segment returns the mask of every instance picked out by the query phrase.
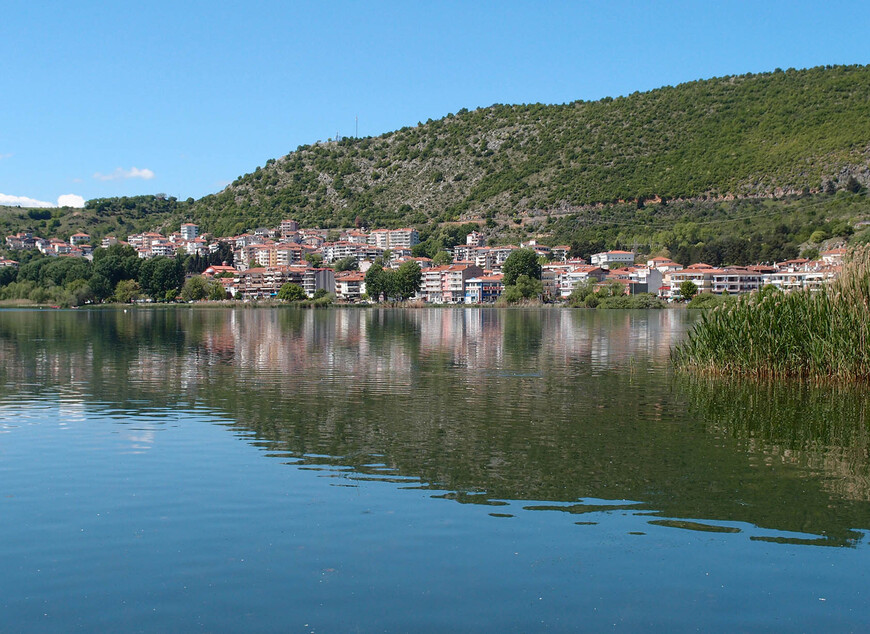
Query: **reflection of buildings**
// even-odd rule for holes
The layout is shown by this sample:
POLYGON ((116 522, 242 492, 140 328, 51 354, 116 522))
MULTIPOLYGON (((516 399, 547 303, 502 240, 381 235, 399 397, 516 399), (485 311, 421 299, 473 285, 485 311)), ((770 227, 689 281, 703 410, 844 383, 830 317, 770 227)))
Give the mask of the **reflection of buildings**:
MULTIPOLYGON (((422 362, 437 358, 451 367, 481 372, 522 369, 556 375, 586 367, 598 372, 643 359, 661 364, 666 360, 671 346, 685 329, 685 315, 672 310, 637 314, 619 311, 521 310, 457 308, 406 310, 379 309, 315 310, 142 310, 117 312, 66 314, 64 328, 82 344, 74 349, 46 346, 39 349, 23 364, 6 364, 7 376, 28 370, 53 384, 82 385, 95 380, 156 389, 165 393, 196 391, 218 371, 238 371, 235 380, 273 383, 290 392, 315 376, 336 383, 352 378, 354 386, 410 391, 422 362), (93 330, 93 338, 72 335, 81 328, 82 317, 93 330), (110 333, 109 344, 95 355, 95 346, 110 333), (124 356, 113 355, 113 346, 121 346, 124 356)), ((6 359, 18 356, 11 339, 0 340, 6 359)), ((473 382, 479 378, 476 374, 460 373, 453 380, 473 382)), ((43 328, 56 327, 43 319, 43 328)), ((40 340, 42 333, 33 333, 33 340, 40 340)))

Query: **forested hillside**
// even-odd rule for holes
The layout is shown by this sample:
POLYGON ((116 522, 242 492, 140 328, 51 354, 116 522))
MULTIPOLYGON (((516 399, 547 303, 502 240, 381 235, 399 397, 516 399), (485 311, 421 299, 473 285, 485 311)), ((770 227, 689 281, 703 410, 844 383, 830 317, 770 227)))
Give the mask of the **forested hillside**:
POLYGON ((270 225, 290 215, 306 226, 394 226, 442 221, 495 218, 501 221, 526 222, 529 217, 558 214, 626 201, 692 198, 753 197, 859 188, 870 180, 870 66, 838 66, 727 77, 694 82, 613 99, 557 105, 500 105, 458 113, 373 138, 351 139, 302 147, 241 177, 223 191, 195 202, 192 210, 195 220, 211 231, 226 233, 260 224, 270 225))

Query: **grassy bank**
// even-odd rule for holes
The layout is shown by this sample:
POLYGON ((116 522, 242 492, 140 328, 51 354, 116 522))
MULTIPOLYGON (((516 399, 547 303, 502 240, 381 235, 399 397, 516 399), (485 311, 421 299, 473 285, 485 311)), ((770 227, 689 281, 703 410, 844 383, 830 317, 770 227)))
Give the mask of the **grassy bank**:
POLYGON ((815 381, 841 381, 864 382, 870 380, 870 350, 867 346, 870 335, 870 249, 864 248, 853 253, 844 268, 840 278, 824 289, 813 292, 754 294, 709 311, 690 333, 686 341, 672 350, 672 360, 679 369, 704 374, 739 375, 775 379, 793 377, 815 381))

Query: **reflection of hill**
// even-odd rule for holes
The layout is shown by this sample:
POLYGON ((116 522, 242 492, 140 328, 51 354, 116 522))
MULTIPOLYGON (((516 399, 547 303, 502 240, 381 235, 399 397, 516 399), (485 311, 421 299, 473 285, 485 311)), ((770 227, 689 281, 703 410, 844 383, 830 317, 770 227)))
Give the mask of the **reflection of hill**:
MULTIPOLYGON (((394 473, 464 494, 480 492, 470 499, 512 499, 572 503, 583 497, 636 500, 670 518, 740 521, 771 528, 827 535, 836 544, 856 537, 850 529, 869 525, 865 402, 857 394, 838 400, 818 392, 765 391, 749 387, 674 384, 666 369, 669 345, 682 333, 684 314, 674 311, 647 313, 543 310, 189 310, 0 313, 0 349, 5 400, 19 391, 65 388, 79 391, 86 408, 184 408, 196 404, 232 417, 233 425, 271 453, 296 456, 305 463, 350 465, 357 473, 394 473)), ((583 504, 561 509, 587 512, 583 504)))

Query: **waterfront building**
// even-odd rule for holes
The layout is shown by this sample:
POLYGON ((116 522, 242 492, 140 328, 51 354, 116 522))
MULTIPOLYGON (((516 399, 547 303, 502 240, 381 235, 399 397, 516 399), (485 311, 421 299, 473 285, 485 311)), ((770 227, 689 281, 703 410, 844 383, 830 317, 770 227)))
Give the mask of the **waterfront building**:
POLYGON ((337 299, 351 302, 360 300, 362 295, 366 293, 365 280, 365 274, 358 271, 347 271, 335 274, 335 294, 337 299))
POLYGON ((482 275, 484 270, 473 264, 454 264, 428 268, 423 272, 422 289, 421 293, 425 301, 432 303, 465 303, 465 285, 467 280, 473 277, 482 275))
POLYGON ((571 247, 567 245, 559 245, 551 248, 551 255, 553 260, 564 263, 567 262, 568 257, 571 247))
POLYGON ((597 266, 583 264, 571 266, 559 277, 559 296, 562 298, 568 298, 577 286, 577 285, 584 284, 591 280, 597 283, 603 280, 607 276, 608 271, 597 266))
POLYGON ((646 266, 652 269, 653 268, 658 270, 663 274, 673 271, 681 270, 684 266, 668 258, 660 257, 647 260, 646 266))
POLYGON ((697 263, 683 269, 669 272, 665 274, 663 282, 661 295, 664 299, 671 300, 681 299, 681 294, 679 288, 682 283, 686 281, 692 281, 697 288, 699 293, 706 292, 712 292, 713 288, 713 274, 716 268, 704 263, 697 263))
POLYGON ((465 283, 465 304, 474 304, 491 303, 495 302, 504 290, 503 275, 499 274, 493 275, 475 277, 467 279, 465 283))
POLYGON ((330 268, 306 268, 303 274, 302 286, 308 296, 313 297, 317 290, 323 289, 332 294, 335 290, 335 280, 334 271, 330 268))

